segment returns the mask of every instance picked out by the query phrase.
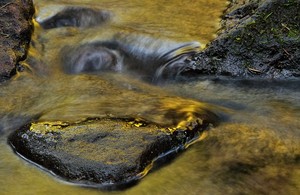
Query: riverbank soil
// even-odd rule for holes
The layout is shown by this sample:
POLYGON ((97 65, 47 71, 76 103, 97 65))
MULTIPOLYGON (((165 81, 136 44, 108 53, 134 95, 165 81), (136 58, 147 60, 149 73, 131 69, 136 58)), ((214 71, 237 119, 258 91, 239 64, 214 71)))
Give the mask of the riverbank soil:
POLYGON ((32 0, 2 0, 0 3, 0 60, 0 82, 9 79, 13 75, 14 75, 18 66, 18 62, 23 60, 26 58, 26 54, 29 44, 33 27, 31 21, 34 11, 33 3, 32 0))
POLYGON ((242 1, 232 0, 230 5, 223 16, 222 27, 217 38, 209 44, 204 51, 196 55, 190 65, 181 73, 186 76, 199 76, 203 75, 226 76, 244 78, 263 78, 282 79, 299 78, 300 72, 300 1, 296 0, 250 0, 242 1))

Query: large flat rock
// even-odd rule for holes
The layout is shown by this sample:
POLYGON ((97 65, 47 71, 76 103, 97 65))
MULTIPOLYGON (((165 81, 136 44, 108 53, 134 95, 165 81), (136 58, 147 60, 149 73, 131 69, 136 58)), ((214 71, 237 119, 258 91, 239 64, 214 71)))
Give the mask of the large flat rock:
POLYGON ((156 161, 172 156, 197 140, 201 139, 204 130, 208 129, 210 124, 209 120, 200 121, 191 127, 183 128, 165 128, 139 121, 119 119, 94 119, 74 124, 70 124, 61 122, 43 122, 33 123, 26 125, 11 135, 9 141, 18 154, 44 168, 56 175, 70 182, 82 185, 108 189, 124 187, 129 184, 131 184, 146 175, 156 161))

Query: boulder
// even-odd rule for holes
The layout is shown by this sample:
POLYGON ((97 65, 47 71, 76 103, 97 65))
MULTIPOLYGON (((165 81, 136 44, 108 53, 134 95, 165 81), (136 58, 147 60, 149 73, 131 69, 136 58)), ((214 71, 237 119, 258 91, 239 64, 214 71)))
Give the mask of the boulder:
POLYGON ((34 9, 32 0, 4 0, 0 2, 0 60, 0 82, 5 80, 9 78, 14 75, 18 66, 18 62, 25 59, 28 46, 31 38, 32 29, 31 19, 34 13, 34 9))
POLYGON ((187 67, 181 74, 187 76, 201 76, 199 75, 225 76, 243 78, 257 78, 288 79, 299 78, 300 74, 300 14, 300 2, 297 0, 254 0, 240 1, 232 0, 230 5, 223 17, 222 24, 223 26, 217 38, 209 44, 205 50, 196 55, 187 67))
POLYGON ((90 119, 79 123, 71 124, 60 122, 41 122, 31 123, 14 132, 9 138, 9 142, 18 154, 51 172, 53 174, 70 182, 81 185, 106 189, 117 189, 122 188, 137 181, 148 173, 156 162, 163 162, 164 159, 169 158, 201 138, 204 130, 208 129, 210 122, 205 120, 188 128, 163 128, 156 125, 134 120, 126 119, 90 119))

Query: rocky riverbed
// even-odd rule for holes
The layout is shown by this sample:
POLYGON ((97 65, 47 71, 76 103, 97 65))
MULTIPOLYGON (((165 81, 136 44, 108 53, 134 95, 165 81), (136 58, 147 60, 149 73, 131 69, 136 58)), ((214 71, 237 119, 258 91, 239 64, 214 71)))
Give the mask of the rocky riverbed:
MULTIPOLYGON (((21 105, 21 100, 28 100, 17 109, 26 108, 30 115, 18 126, 9 138, 9 142, 18 154, 66 180, 77 184, 103 188, 112 188, 119 187, 142 178, 152 167, 153 163, 178 152, 201 138, 212 125, 216 126, 220 119, 214 112, 219 109, 192 100, 171 96, 152 86, 139 84, 135 81, 120 80, 116 77, 104 76, 100 80, 92 75, 73 78, 58 75, 53 83, 43 79, 32 79, 34 84, 42 86, 41 90, 33 90, 36 98, 40 98, 41 106, 35 101, 30 101, 32 94, 13 99, 7 103, 2 110, 10 111, 10 106, 21 105), (56 97, 62 90, 59 83, 59 79, 68 86, 63 96, 56 97), (91 98, 86 100, 94 109, 79 103, 83 98, 91 98), (78 117, 73 121, 69 120, 74 111, 78 117), (79 86, 84 83, 88 84, 86 89, 79 86), (83 96, 90 93, 96 98, 83 96), (103 88, 92 89, 95 85, 103 88), (50 104, 44 108, 45 102, 50 104), (113 112, 108 107, 114 107, 113 112), (122 110, 116 109, 123 106, 122 110), (75 108, 80 108, 79 113, 75 108)), ((223 26, 218 37, 208 45, 206 49, 181 61, 185 63, 186 67, 180 70, 180 75, 186 78, 205 76, 237 78, 294 79, 299 78, 299 1, 285 1, 263 0, 261 1, 246 1, 242 4, 232 1, 230 6, 224 15, 223 26)), ((4 55, 3 65, 0 64, 1 80, 7 80, 18 72, 22 72, 25 64, 33 61, 33 54, 22 66, 18 63, 25 58, 32 31, 31 18, 33 14, 33 6, 31 1, 6 1, 1 4, 1 12, 3 19, 1 23, 1 42, 0 55, 4 55)), ((1 89, 9 89, 10 84, 25 86, 31 76, 32 72, 25 70, 24 74, 13 81, 4 83, 1 89)), ((254 170, 259 168, 247 164, 233 163, 233 169, 254 170)), ((23 112, 14 109, 14 113, 1 113, 0 115, 12 119, 19 119, 16 115, 23 112)), ((297 164, 297 152, 287 158, 286 164, 297 164)), ((65 31, 61 36, 75 36, 77 32, 76 31, 65 31)), ((47 61, 59 63, 56 58, 49 54, 47 61)), ((47 46, 41 44, 41 50, 47 50, 47 46)), ((49 71, 40 77, 51 75, 49 71)), ((1 130, 5 129, 5 125, 0 124, 1 130)), ((280 156, 279 160, 275 158, 276 162, 286 157, 280 156)), ((41 39, 45 44, 48 39, 41 39)), ((39 63, 40 58, 34 62, 39 63)), ((267 149, 271 151, 272 145, 267 149)))
MULTIPOLYGON (((256 78, 289 79, 298 78, 300 74, 300 33, 299 14, 300 4, 298 0, 258 0, 238 1, 232 0, 221 21, 222 25, 218 37, 207 46, 205 50, 194 56, 192 60, 188 62, 186 68, 182 70, 181 75, 190 76, 226 76, 242 78, 256 78)), ((31 21, 34 11, 33 5, 31 0, 23 1, 10 1, 6 0, 1 2, 1 34, 0 38, 1 44, 0 53, 1 57, 0 72, 0 77, 2 81, 11 77, 19 67, 18 62, 26 58, 26 52, 30 40, 32 29, 31 21)))

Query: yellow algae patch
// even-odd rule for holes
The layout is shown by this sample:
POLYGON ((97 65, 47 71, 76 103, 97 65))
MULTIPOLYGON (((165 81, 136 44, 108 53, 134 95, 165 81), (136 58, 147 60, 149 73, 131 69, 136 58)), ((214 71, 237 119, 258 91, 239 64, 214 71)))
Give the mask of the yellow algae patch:
POLYGON ((60 132, 62 128, 68 126, 68 124, 64 122, 58 121, 54 122, 42 122, 32 123, 30 127, 30 131, 44 135, 48 133, 59 132, 60 132))

